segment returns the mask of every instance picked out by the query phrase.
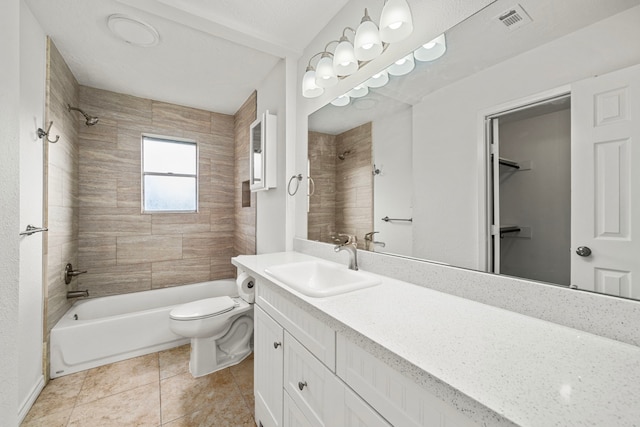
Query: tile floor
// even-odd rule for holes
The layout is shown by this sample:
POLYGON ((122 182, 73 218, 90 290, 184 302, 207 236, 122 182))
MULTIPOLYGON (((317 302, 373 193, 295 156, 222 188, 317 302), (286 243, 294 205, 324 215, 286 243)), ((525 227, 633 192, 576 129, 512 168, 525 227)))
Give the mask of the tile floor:
POLYGON ((253 366, 253 354, 237 365, 200 378, 193 378, 188 371, 189 345, 115 363, 51 380, 42 392, 23 422, 21 427, 86 427, 133 426, 202 427, 215 426, 254 427, 253 366))

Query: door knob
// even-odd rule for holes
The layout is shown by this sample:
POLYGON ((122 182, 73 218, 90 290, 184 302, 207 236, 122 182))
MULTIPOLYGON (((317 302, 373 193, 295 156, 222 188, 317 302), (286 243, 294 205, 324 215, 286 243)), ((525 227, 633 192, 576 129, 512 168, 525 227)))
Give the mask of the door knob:
POLYGON ((586 257, 590 256, 592 252, 590 248, 585 246, 581 246, 576 249, 576 254, 580 255, 578 256, 586 257))

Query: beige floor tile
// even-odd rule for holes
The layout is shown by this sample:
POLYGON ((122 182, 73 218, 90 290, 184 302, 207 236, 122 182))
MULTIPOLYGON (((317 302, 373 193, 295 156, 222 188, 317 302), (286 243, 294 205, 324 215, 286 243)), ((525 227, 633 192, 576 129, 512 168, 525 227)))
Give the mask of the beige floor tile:
POLYGON ((73 411, 68 426, 71 427, 120 427, 124 426, 155 427, 160 426, 160 397, 159 386, 158 382, 142 386, 97 400, 86 404, 76 406, 73 411))
POLYGON ((253 380, 253 371, 254 367, 253 352, 252 354, 240 363, 240 364, 230 367, 230 369, 236 383, 239 387, 242 394, 253 394, 253 389, 254 385, 253 380))
POLYGON ((144 385, 159 382, 159 376, 158 353, 142 356, 91 369, 88 373, 78 399, 78 405, 90 402, 144 385))
MULTIPOLYGON (((35 403, 25 418, 25 422, 32 422, 39 418, 49 415, 56 412, 73 408, 75 404, 87 374, 87 371, 77 373, 50 380, 37 399, 35 403)), ((38 424, 28 424, 32 426, 38 424)))
POLYGON ((253 415, 246 406, 242 399, 238 399, 238 394, 227 398, 214 405, 209 405, 199 410, 188 415, 168 423, 163 423, 163 427, 208 427, 212 426, 221 427, 251 427, 255 426, 253 415))
POLYGON ((189 368, 190 348, 190 344, 189 344, 160 352, 159 355, 160 379, 164 379, 177 374, 188 372, 189 368))
POLYGON ((197 378, 192 377, 190 373, 179 374, 161 381, 161 402, 162 422, 166 423, 197 411, 206 407, 220 407, 231 395, 236 399, 242 399, 241 394, 229 370, 225 369, 209 375, 197 378))
POLYGON ((37 417, 33 417, 31 411, 27 416, 21 425, 21 427, 66 427, 74 406, 71 406, 54 412, 37 417))

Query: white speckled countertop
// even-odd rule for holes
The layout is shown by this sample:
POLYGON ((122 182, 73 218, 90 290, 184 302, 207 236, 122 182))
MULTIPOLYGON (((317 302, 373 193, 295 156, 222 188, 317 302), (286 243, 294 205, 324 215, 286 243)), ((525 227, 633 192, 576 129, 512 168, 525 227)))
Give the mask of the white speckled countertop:
POLYGON ((263 277, 286 291, 301 304, 307 304, 335 322, 332 326, 356 343, 370 342, 374 344, 367 350, 380 352, 380 358, 463 411, 480 425, 513 424, 524 426, 640 426, 640 347, 631 345, 385 277, 381 276, 381 285, 327 298, 308 297, 288 288, 263 272, 269 266, 318 258, 294 252, 235 257, 232 263, 251 274, 263 277))

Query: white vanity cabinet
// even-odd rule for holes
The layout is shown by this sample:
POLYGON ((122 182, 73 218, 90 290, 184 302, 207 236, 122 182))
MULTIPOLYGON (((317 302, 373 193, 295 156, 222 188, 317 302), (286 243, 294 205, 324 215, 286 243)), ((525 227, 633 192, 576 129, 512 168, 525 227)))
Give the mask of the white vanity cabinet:
POLYGON ((283 398, 283 351, 284 335, 283 328, 268 315, 256 305, 254 309, 254 388, 256 419, 261 420, 263 426, 282 427, 283 398))

